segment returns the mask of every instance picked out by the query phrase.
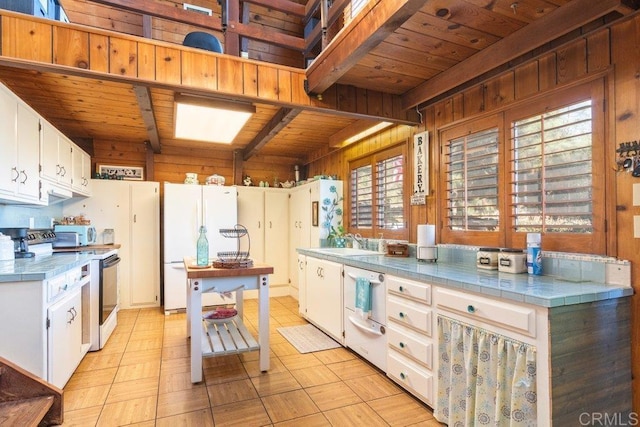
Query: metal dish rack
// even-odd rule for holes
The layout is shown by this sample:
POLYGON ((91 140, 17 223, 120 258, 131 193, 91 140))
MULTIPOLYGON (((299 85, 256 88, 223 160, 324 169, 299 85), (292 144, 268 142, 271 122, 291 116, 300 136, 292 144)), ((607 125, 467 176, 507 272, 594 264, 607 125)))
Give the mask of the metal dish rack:
POLYGON ((217 252, 218 259, 213 261, 213 267, 218 268, 247 268, 253 266, 253 261, 249 258, 250 250, 250 239, 248 231, 243 225, 237 224, 233 228, 219 229, 221 235, 226 238, 235 238, 237 241, 237 251, 217 252), (246 238, 247 244, 246 242, 247 251, 241 251, 241 241, 246 238))

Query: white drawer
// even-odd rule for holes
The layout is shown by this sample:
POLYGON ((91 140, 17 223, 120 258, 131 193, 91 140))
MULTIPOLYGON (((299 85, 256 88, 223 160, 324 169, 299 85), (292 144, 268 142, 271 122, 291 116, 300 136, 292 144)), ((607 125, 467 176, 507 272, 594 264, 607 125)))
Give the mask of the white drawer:
POLYGON ((48 300, 50 301, 56 298, 56 297, 70 288, 71 288, 68 278, 67 274, 61 274, 59 275, 47 280, 47 284, 48 300))
POLYGON ((425 336, 396 324, 390 322, 387 329, 387 337, 389 346, 400 353, 414 359, 429 369, 433 369, 433 341, 425 336))
POLYGON ((423 332, 429 336, 432 336, 432 311, 429 306, 395 296, 390 294, 387 299, 387 314, 388 318, 406 326, 414 328, 421 332, 423 332))
POLYGON ((433 407, 434 395, 433 376, 431 372, 422 367, 392 350, 388 351, 387 366, 387 375, 410 392, 423 401, 433 407))
POLYGON ((82 269, 81 267, 77 267, 70 270, 66 273, 69 285, 70 286, 72 286, 80 282, 82 278, 82 269))
POLYGON ((463 315, 467 318, 474 319, 493 324, 523 333, 535 338, 536 330, 536 313, 534 309, 491 299, 479 296, 448 289, 436 288, 435 293, 435 299, 438 306, 463 315))
POLYGON ((429 305, 431 304, 431 286, 428 284, 417 282, 402 278, 387 275, 387 288, 388 292, 401 295, 406 297, 415 299, 423 302, 429 305))

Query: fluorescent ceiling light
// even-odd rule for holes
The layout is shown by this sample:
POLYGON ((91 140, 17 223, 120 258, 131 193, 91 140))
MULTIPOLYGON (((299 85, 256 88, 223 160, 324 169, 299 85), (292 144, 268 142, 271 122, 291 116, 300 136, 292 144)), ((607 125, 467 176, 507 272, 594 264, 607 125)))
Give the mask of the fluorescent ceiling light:
POLYGON ((382 130, 394 124, 390 122, 380 122, 380 123, 369 128, 345 140, 343 144, 350 144, 356 142, 382 130))
POLYGON ((251 104, 209 99, 194 96, 176 95, 175 100, 175 138, 209 142, 230 144, 255 112, 255 107, 251 104))

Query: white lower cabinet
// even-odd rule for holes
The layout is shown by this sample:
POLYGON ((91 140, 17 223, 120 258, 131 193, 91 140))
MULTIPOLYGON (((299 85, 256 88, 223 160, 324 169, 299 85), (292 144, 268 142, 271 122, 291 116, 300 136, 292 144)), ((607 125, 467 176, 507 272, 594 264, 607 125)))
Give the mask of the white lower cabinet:
POLYGON ((343 332, 343 299, 342 278, 343 264, 311 257, 306 257, 305 289, 306 311, 303 315, 311 322, 340 343, 344 343, 343 332))
POLYGON ((81 289, 79 288, 49 307, 48 312, 49 325, 47 337, 48 338, 49 382, 58 385, 66 383, 84 356, 83 349, 82 335, 83 329, 81 289))
POLYGON ((306 309, 306 256, 298 253, 297 262, 297 269, 298 287, 291 289, 296 291, 298 295, 292 295, 298 299, 299 314, 305 317, 306 309))
POLYGON ((393 276, 387 274, 387 322, 388 332, 387 375, 421 400, 433 407, 435 402, 434 371, 433 363, 435 342, 433 336, 433 310, 431 306, 431 285, 393 276))
POLYGON ((43 281, 0 282, 0 355, 55 386, 63 388, 91 346, 89 317, 86 313, 89 306, 90 263, 82 267, 78 267, 43 281))

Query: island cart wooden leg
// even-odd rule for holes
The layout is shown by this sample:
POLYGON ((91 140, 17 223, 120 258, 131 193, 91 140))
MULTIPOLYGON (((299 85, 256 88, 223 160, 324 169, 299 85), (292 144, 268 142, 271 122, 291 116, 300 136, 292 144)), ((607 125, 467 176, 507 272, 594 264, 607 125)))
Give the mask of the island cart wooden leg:
POLYGON ((268 371, 270 367, 269 328, 269 275, 259 275, 259 305, 258 309, 259 325, 259 344, 260 348, 259 353, 259 360, 260 370, 263 372, 268 371))
POLYGON ((202 279, 191 279, 188 294, 188 299, 187 306, 188 310, 187 315, 188 329, 190 330, 191 350, 191 379, 192 383, 197 383, 203 381, 202 366, 203 361, 202 352, 202 304, 201 300, 202 294, 202 279))

